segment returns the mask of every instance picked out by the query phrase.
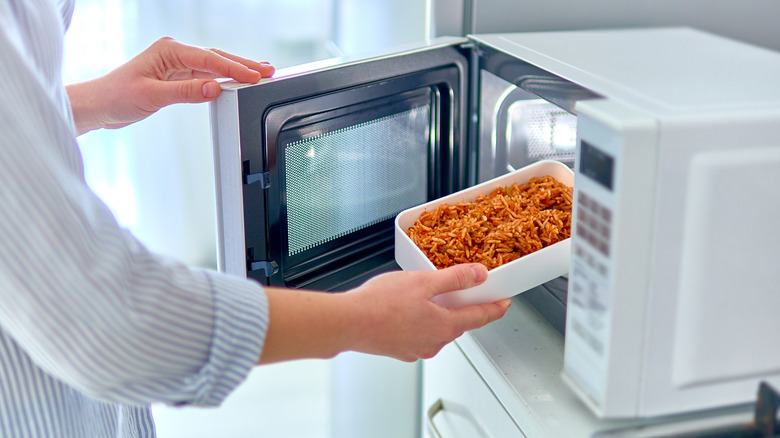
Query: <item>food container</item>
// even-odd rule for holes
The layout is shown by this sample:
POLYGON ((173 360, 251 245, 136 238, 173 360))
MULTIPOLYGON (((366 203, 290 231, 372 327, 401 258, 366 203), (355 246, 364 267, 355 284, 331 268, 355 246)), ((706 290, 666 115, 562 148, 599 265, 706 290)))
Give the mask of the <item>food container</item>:
MULTIPOLYGON (((472 304, 486 303, 514 296, 562 275, 567 274, 569 269, 571 239, 568 238, 493 269, 488 272, 488 278, 484 283, 468 289, 446 293, 433 298, 437 303, 449 307, 459 307, 472 304)), ((429 270, 437 269, 406 233, 423 212, 433 210, 443 203, 451 204, 475 201, 479 194, 489 195, 495 188, 508 186, 514 183, 525 184, 533 177, 551 176, 569 187, 573 187, 574 173, 564 164, 557 161, 547 160, 537 162, 513 172, 430 202, 405 210, 397 215, 395 222, 395 260, 404 271, 429 270)))

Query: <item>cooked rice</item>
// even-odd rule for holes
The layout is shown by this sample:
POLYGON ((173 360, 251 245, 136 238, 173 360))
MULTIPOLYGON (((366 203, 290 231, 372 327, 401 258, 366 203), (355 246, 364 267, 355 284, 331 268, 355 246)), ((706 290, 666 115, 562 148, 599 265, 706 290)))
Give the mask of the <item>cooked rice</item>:
POLYGON ((518 185, 514 183, 510 186, 497 188, 489 195, 478 195, 476 201, 449 205, 445 203, 441 204, 434 210, 424 212, 407 232, 411 239, 439 269, 462 263, 476 262, 492 269, 570 237, 571 229, 572 189, 550 176, 531 178, 527 184, 518 185))

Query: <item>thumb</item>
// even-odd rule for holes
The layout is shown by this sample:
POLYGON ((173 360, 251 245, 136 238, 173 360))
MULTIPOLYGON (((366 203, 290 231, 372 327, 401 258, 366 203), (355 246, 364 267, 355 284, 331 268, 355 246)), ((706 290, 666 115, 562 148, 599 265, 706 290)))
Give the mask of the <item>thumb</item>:
POLYGON ((216 81, 208 80, 203 82, 201 86, 201 94, 204 99, 209 100, 214 99, 220 95, 221 91, 221 86, 216 81))
POLYGON ((475 286, 482 283, 487 279, 488 271, 486 267, 480 264, 475 263, 471 264, 461 264, 446 268, 438 271, 437 278, 438 280, 431 289, 431 297, 453 291, 465 289, 475 286))
POLYGON ((221 86, 217 81, 209 79, 187 79, 189 80, 167 81, 158 82, 156 87, 157 100, 161 108, 172 104, 181 103, 198 103, 207 102, 215 99, 221 94, 221 86))

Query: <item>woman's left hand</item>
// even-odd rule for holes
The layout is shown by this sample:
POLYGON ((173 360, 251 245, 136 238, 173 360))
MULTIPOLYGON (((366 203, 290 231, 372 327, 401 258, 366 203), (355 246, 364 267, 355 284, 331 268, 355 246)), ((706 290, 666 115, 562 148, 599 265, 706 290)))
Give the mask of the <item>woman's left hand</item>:
POLYGON ((215 78, 228 78, 247 83, 256 83, 262 78, 271 76, 275 70, 269 63, 253 61, 215 49, 208 49, 187 45, 166 37, 158 40, 134 58, 106 75, 91 81, 70 85, 67 89, 79 134, 98 128, 119 128, 143 119, 165 106, 176 103, 197 103, 210 101, 218 97, 222 89, 215 78))

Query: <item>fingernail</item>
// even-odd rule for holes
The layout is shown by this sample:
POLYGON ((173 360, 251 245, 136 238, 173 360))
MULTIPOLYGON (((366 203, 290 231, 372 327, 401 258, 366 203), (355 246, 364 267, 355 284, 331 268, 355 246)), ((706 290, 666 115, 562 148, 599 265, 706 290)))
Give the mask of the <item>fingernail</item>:
POLYGON ((202 86, 202 94, 204 98, 213 98, 218 96, 220 91, 220 85, 215 82, 205 82, 202 86))
POLYGON ((480 283, 487 279, 487 271, 486 269, 483 265, 477 264, 471 266, 475 276, 474 279, 475 282, 480 283))

